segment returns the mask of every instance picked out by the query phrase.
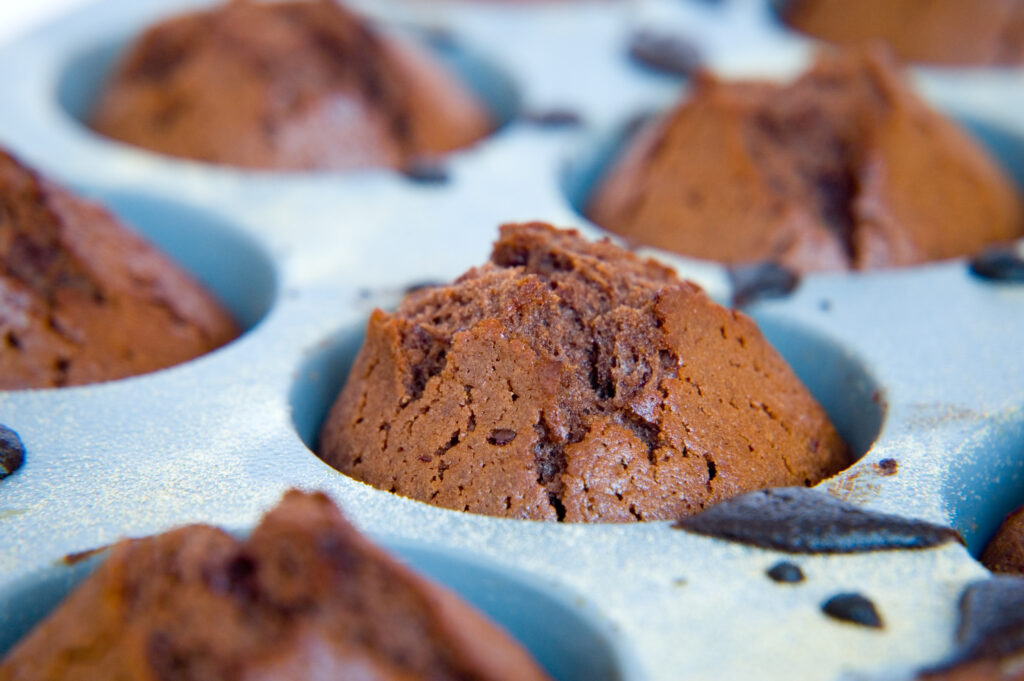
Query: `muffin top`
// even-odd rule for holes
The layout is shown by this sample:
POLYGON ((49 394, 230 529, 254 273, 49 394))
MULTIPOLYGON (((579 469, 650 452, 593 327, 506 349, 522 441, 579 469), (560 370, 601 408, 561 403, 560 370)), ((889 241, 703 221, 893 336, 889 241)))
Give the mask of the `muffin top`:
POLYGON ((1018 0, 870 0, 788 0, 783 3, 781 14, 784 21, 799 30, 837 44, 854 45, 883 40, 903 60, 944 65, 1007 65, 1024 63, 1024 2, 1018 0))
POLYGON ((637 134, 592 195, 586 212, 596 223, 631 240, 688 255, 730 263, 772 260, 800 271, 858 269, 904 266, 970 254, 988 243, 1012 239, 1024 233, 1021 202, 1013 186, 987 154, 955 124, 933 110, 915 94, 883 51, 825 52, 808 72, 788 86, 762 82, 721 82, 707 76, 699 79, 691 96, 637 134))
POLYGON ((277 679, 396 681, 545 681, 547 677, 520 646, 452 594, 414 574, 356 533, 325 495, 289 492, 246 540, 239 540, 220 530, 198 524, 157 536, 118 543, 104 562, 54 613, 18 644, 0 665, 1 681, 116 679, 146 681, 154 679, 266 681, 277 679))
POLYGON ((59 387, 109 380, 152 371, 182 362, 227 343, 239 333, 228 313, 195 281, 99 206, 82 200, 36 175, 9 155, 0 150, 0 389, 59 387))
POLYGON ((429 54, 407 42, 378 33, 367 21, 331 0, 298 0, 270 3, 236 0, 215 8, 171 18, 147 30, 128 51, 101 94, 90 121, 93 128, 109 137, 172 156, 251 168, 294 170, 344 170, 369 167, 402 167, 424 156, 439 154, 470 144, 488 133, 493 125, 483 106, 429 54))
POLYGON ((849 453, 822 410, 746 315, 717 306, 700 290, 657 263, 639 258, 606 241, 589 243, 573 232, 538 223, 504 226, 489 263, 466 273, 452 284, 412 293, 393 314, 375 311, 348 380, 322 428, 319 454, 337 469, 380 488, 449 508, 508 517, 576 521, 621 521, 666 519, 693 513, 721 499, 761 487, 813 484, 846 465, 849 453))

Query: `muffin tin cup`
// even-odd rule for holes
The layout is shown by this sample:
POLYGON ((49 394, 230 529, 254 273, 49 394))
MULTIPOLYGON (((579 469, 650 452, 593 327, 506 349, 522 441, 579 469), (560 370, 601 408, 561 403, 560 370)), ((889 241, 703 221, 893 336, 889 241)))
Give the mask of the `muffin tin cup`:
MULTIPOLYGON (((679 94, 680 81, 644 72, 624 58, 629 33, 654 17, 683 11, 723 35, 752 36, 747 60, 786 41, 746 2, 686 4, 673 0, 516 6, 451 2, 434 12, 413 0, 361 3, 390 24, 447 34, 500 82, 488 100, 512 119, 488 140, 445 159, 448 182, 424 185, 387 170, 352 174, 248 172, 171 159, 101 139, 75 119, 119 46, 155 18, 209 2, 103 0, 7 47, 0 55, 0 140, 26 161, 121 214, 221 296, 246 330, 240 339, 197 360, 151 374, 74 389, 0 392, 0 422, 20 433, 28 453, 25 467, 0 483, 0 646, 7 646, 93 563, 59 564, 65 556, 192 522, 247 528, 290 487, 326 490, 359 527, 479 604, 488 590, 513 593, 491 611, 539 655, 557 679, 836 679, 854 670, 864 678, 897 678, 952 652, 957 598, 964 585, 987 574, 974 558, 1005 512, 1024 501, 1024 363, 1018 339, 1024 335, 1024 286, 980 281, 961 260, 881 272, 806 276, 792 295, 747 310, 822 403, 860 459, 818 487, 865 508, 954 526, 967 541, 926 550, 795 556, 682 532, 666 521, 624 525, 572 525, 490 518, 440 509, 374 489, 327 467, 311 450, 320 424, 353 359, 372 308, 394 306, 408 286, 448 280, 486 259, 500 222, 540 219, 598 236, 605 233, 576 214, 571 194, 588 184, 576 174, 584 156, 639 112, 662 109, 679 94), (821 604, 831 596, 853 590, 870 597, 886 626, 870 630, 824 616, 821 604), (573 110, 586 125, 549 128, 511 114, 573 110), (781 586, 764 573, 783 559, 800 565, 806 580, 781 586), (580 658, 579 648, 594 649, 594 668, 557 663, 580 658), (521 627, 524 613, 535 613, 548 638, 521 627)), ((1008 86, 976 97, 982 83, 963 90, 942 84, 934 101, 974 123, 1019 179, 1024 120, 1008 103, 1024 93, 1008 86)), ((723 301, 730 296, 724 270, 717 265, 660 254, 723 301)))

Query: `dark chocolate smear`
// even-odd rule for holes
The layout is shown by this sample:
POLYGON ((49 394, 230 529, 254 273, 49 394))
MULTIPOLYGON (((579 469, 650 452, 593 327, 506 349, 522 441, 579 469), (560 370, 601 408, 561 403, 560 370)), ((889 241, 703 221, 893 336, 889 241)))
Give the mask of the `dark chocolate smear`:
POLYGON ((969 585, 962 594, 959 606, 960 614, 957 637, 960 647, 959 660, 998 659, 1024 650, 1024 578, 1008 576, 995 577, 969 585))
POLYGON ((0 424, 0 480, 1 480, 15 473, 23 465, 25 458, 25 451, 24 446, 20 438, 16 432, 0 424))
POLYGON ((439 162, 428 159, 416 159, 407 164, 402 170, 402 174, 408 179, 415 182, 423 184, 438 185, 447 183, 450 178, 449 174, 444 166, 439 162))
POLYGON ((691 532, 768 549, 792 553, 852 553, 894 549, 922 549, 961 539, 953 529, 921 521, 864 510, 819 491, 800 487, 789 487, 753 492, 724 501, 696 515, 680 519, 675 527, 691 532))
POLYGON ((772 262, 761 262, 759 263, 729 266, 728 272, 733 291, 733 307, 745 307, 759 300, 786 297, 799 286, 800 278, 798 274, 779 264, 772 262))
POLYGON ((804 574, 799 566, 786 561, 782 561, 771 567, 766 573, 771 580, 780 583, 789 583, 789 584, 802 582, 805 578, 804 574))
POLYGON ((634 33, 629 41, 628 52, 631 59, 641 65, 659 72, 686 77, 693 75, 700 68, 702 61, 700 53, 691 40, 683 36, 659 32, 649 29, 641 29, 634 33))
POLYGON ((873 602, 858 593, 843 593, 832 597, 822 605, 822 609, 825 614, 835 619, 871 628, 883 628, 883 622, 873 602))
POLYGON ((566 109, 552 109, 539 111, 526 112, 520 117, 523 121, 538 127, 547 128, 569 128, 582 126, 584 122, 582 115, 575 111, 566 109))
POLYGON ((986 249, 972 258, 969 264, 970 272, 975 276, 986 280, 1006 282, 1024 283, 1024 256, 1015 248, 1011 246, 1003 246, 986 249))

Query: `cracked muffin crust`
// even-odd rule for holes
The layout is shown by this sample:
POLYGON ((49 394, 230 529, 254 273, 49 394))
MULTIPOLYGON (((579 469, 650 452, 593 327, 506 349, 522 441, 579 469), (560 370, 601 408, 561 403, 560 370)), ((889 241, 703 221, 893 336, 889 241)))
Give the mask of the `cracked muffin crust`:
POLYGON ((885 54, 877 50, 824 53, 811 70, 790 85, 755 82, 724 83, 703 75, 689 99, 640 131, 592 194, 585 212, 594 222, 633 241, 692 256, 731 263, 771 260, 797 271, 863 269, 904 266, 974 253, 988 243, 1011 240, 1024 234, 1024 210, 1015 189, 989 155, 952 122, 930 108, 911 89, 885 54))
POLYGON ((847 466, 849 453, 823 411, 746 315, 716 305, 698 288, 652 260, 642 260, 608 242, 588 243, 575 233, 537 223, 504 226, 489 263, 469 271, 451 285, 419 290, 406 298, 393 315, 375 310, 348 380, 322 428, 318 453, 329 465, 379 488, 448 508, 506 517, 574 521, 619 521, 673 519, 737 494, 765 487, 813 484, 847 466))
POLYGON ((358 534, 325 495, 290 491, 244 542, 210 526, 194 525, 149 538, 118 543, 102 565, 55 612, 15 647, 0 667, 0 681, 204 679, 247 681, 357 679, 361 681, 548 681, 527 653, 515 642, 454 595, 416 575, 358 534))
POLYGON ((404 41, 378 33, 364 20, 332 0, 297 0, 270 3, 234 0, 222 6, 173 18, 150 28, 129 51, 101 95, 90 123, 102 135, 172 156, 252 168, 292 170, 346 170, 370 167, 405 167, 421 157, 444 153, 474 143, 494 127, 489 114, 470 92, 427 53, 404 41))
POLYGON ((152 371, 189 360, 227 343, 239 334, 229 315, 201 286, 102 208, 77 198, 34 173, 0 150, 0 389, 57 387, 99 382, 152 371))
POLYGON ((853 45, 884 41, 904 60, 946 65, 1008 65, 1024 63, 1024 3, 1019 0, 986 0, 971 2, 959 0, 823 0, 788 0, 780 11, 783 20, 800 31, 838 44, 853 45))

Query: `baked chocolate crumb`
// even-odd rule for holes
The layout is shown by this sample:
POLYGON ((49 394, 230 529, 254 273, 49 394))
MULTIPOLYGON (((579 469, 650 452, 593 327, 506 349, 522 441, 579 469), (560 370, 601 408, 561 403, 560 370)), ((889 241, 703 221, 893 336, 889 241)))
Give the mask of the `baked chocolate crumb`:
POLYGON ((792 584, 804 581, 805 577, 800 567, 792 563, 786 561, 782 561, 771 567, 766 573, 769 578, 776 582, 792 584))
POLYGON ((798 274, 774 262, 762 262, 750 264, 729 266, 728 272, 733 291, 733 307, 744 307, 763 299, 786 297, 799 286, 800 278, 798 274))
POLYGON ((450 176, 444 165, 437 161, 429 159, 417 159, 406 165, 402 170, 402 174, 408 179, 417 183, 435 185, 445 184, 450 181, 450 176))
POLYGON ((975 276, 985 280, 1020 283, 1024 282, 1024 258, 1019 249, 1011 246, 1000 246, 987 249, 974 256, 969 263, 969 271, 975 276))
POLYGON ((892 458, 886 458, 877 462, 874 467, 880 475, 889 476, 896 474, 898 470, 898 462, 892 458))
POLYGON ((674 527, 699 534, 755 546, 791 553, 852 553, 894 549, 922 549, 961 539, 954 529, 921 521, 868 511, 838 500, 826 493, 801 487, 789 487, 753 492, 724 501, 696 515, 680 519, 674 527))
POLYGON ((835 619, 867 627, 880 629, 885 626, 874 604, 870 600, 858 593, 843 593, 832 597, 822 605, 822 609, 825 614, 835 619))
POLYGON ((686 77, 693 75, 700 67, 702 62, 700 53, 691 40, 683 36, 659 32, 649 29, 642 29, 635 32, 630 39, 628 49, 629 58, 641 65, 659 72, 686 77))
POLYGON ((24 446, 20 438, 16 432, 0 424, 0 480, 1 480, 15 473, 23 465, 25 458, 25 451, 24 446))
POLYGON ((88 560, 97 555, 105 551, 110 547, 107 546, 71 553, 64 556, 59 562, 66 566, 72 566, 88 560))
POLYGON ((584 124, 584 120, 581 114, 573 110, 565 109, 550 109, 522 113, 521 119, 525 122, 538 127, 547 128, 564 128, 579 127, 584 124))

